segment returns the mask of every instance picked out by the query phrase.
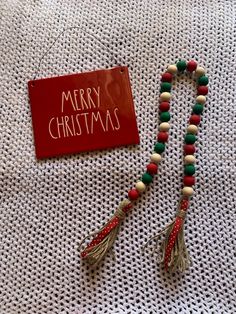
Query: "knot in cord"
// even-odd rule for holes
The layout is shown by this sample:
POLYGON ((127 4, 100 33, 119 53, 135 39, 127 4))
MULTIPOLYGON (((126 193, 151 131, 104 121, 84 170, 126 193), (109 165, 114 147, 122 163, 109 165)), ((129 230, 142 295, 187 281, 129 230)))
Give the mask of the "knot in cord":
POLYGON ((185 219, 187 212, 185 210, 179 209, 178 211, 177 209, 176 216, 177 217, 181 217, 179 218, 185 219))
POLYGON ((126 212, 123 209, 131 203, 128 199, 126 199, 122 201, 119 206, 117 210, 116 210, 114 215, 120 219, 120 220, 124 220, 125 216, 126 216, 126 212))

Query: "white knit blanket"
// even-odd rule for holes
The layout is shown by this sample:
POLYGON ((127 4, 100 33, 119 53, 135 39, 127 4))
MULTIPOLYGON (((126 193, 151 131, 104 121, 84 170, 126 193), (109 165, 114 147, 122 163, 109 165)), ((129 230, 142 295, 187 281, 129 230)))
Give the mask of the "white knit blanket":
POLYGON ((236 313, 235 280, 235 262, 236 148, 236 83, 235 57, 236 49, 236 0, 154 0, 150 1, 94 0, 1 0, 0 7, 0 225, 0 314, 127 314, 236 313), (37 77, 47 77, 127 64, 129 68, 141 145, 85 153, 41 161, 35 159, 30 107, 28 101, 27 81, 33 78, 42 55, 62 30, 72 26, 78 26, 62 35, 42 61, 37 77), (171 106, 171 129, 164 160, 160 167, 158 176, 135 206, 123 224, 114 247, 98 270, 92 271, 81 262, 77 246, 82 238, 105 223, 117 206, 144 171, 155 142, 158 123, 158 99, 161 74, 168 64, 175 62, 178 58, 195 59, 208 70, 210 92, 198 134, 196 185, 185 226, 186 243, 192 259, 192 267, 184 274, 167 275, 160 268, 157 255, 151 253, 151 248, 143 252, 142 246, 173 218, 179 201, 183 166, 182 157, 183 137, 194 100, 195 86, 185 75, 176 79, 171 106), (100 40, 95 40, 91 33, 100 40))

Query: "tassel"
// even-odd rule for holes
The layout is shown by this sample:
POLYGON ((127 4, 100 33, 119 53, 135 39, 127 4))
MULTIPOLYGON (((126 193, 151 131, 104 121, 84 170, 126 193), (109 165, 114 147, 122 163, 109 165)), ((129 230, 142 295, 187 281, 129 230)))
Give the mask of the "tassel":
MULTIPOLYGON (((156 236, 155 236, 148 241, 146 245, 153 239, 157 239, 161 234, 165 233, 165 238, 161 245, 160 251, 161 255, 161 261, 166 271, 169 270, 172 272, 178 271, 183 272, 189 267, 190 263, 190 258, 185 244, 184 237, 184 221, 186 214, 186 209, 179 209, 176 214, 176 218, 168 225, 156 236)), ((182 203, 183 205, 183 200, 182 203)))
POLYGON ((81 255, 82 259, 86 260, 90 265, 97 266, 101 261, 109 250, 113 245, 117 237, 118 231, 119 233, 119 228, 121 223, 125 217, 127 212, 131 209, 132 205, 128 198, 121 202, 118 208, 111 219, 99 230, 93 234, 88 236, 83 239, 79 247, 80 248, 86 239, 91 236, 95 236, 93 239, 82 252, 81 255))

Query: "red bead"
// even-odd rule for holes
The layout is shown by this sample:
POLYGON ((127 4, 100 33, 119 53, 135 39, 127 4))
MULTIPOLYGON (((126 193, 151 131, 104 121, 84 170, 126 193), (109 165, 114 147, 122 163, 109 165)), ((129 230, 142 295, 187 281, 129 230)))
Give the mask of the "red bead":
POLYGON ((166 142, 168 139, 168 133, 163 131, 161 132, 159 132, 157 138, 158 142, 166 142))
POLYGON ((130 200, 136 200, 139 196, 139 192, 135 189, 131 189, 128 193, 128 196, 130 200))
POLYGON ((149 163, 146 168, 147 168, 147 172, 152 175, 157 173, 158 167, 155 163, 149 163))
POLYGON ((190 72, 192 72, 196 70, 197 66, 197 62, 193 60, 190 60, 187 64, 187 70, 190 72))
POLYGON ((184 151, 186 155, 191 155, 195 153, 195 149, 196 150, 194 145, 190 144, 185 144, 184 147, 184 151))
POLYGON ((173 75, 171 73, 167 72, 166 72, 162 75, 161 80, 164 82, 171 82, 173 77, 173 75))
POLYGON ((193 176, 184 176, 183 178, 183 182, 185 186, 191 186, 195 184, 195 177, 193 176))
POLYGON ((168 111, 170 109, 170 105, 169 102, 161 102, 159 106, 160 111, 164 112, 162 111, 168 111))
POLYGON ((201 85, 203 86, 198 86, 197 91, 198 95, 207 95, 208 93, 208 87, 206 86, 201 85))
POLYGON ((198 125, 200 123, 201 119, 200 115, 193 114, 191 115, 189 120, 190 124, 198 125))
POLYGON ((181 200, 180 207, 180 209, 184 210, 188 210, 187 209, 189 205, 189 203, 188 199, 184 198, 181 200))

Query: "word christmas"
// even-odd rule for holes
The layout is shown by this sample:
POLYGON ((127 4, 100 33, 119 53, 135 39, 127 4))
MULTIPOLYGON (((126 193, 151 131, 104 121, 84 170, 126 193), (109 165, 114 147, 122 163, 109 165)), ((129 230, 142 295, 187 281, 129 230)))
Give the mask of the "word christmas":
POLYGON ((49 121, 48 126, 49 134, 52 139, 57 139, 82 135, 83 134, 93 134, 96 132, 103 132, 116 131, 120 129, 119 114, 119 109, 113 106, 111 109, 104 108, 101 103, 101 99, 100 86, 83 89, 78 89, 70 91, 63 91, 61 95, 61 116, 53 116, 49 121))

